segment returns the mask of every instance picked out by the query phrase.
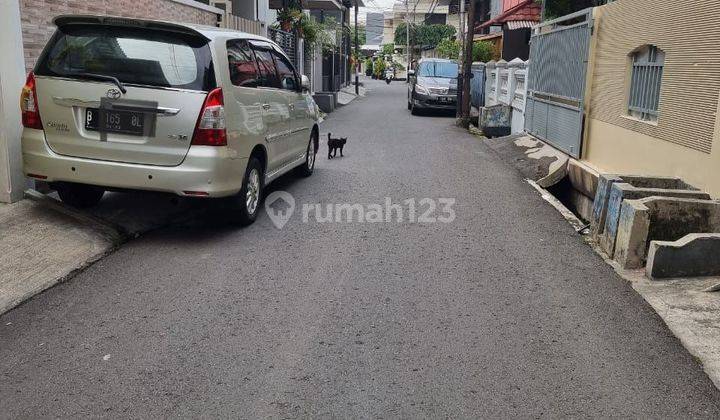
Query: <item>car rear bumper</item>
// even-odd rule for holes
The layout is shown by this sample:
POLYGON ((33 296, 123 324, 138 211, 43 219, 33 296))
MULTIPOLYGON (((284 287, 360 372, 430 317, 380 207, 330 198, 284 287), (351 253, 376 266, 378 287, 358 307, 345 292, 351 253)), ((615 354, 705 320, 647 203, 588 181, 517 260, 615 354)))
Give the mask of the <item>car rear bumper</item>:
POLYGON ((415 92, 414 99, 414 103, 415 107, 425 109, 431 109, 454 110, 457 108, 457 103, 454 97, 450 98, 451 102, 446 102, 441 98, 447 98, 447 95, 423 95, 415 92))
POLYGON ((72 182, 114 188, 168 192, 183 196, 195 196, 222 197, 236 194, 241 187, 248 159, 237 157, 233 151, 225 147, 191 146, 186 157, 180 165, 171 167, 135 164, 79 158, 55 154, 47 145, 43 130, 27 129, 23 130, 22 143, 24 174, 48 182, 72 182))

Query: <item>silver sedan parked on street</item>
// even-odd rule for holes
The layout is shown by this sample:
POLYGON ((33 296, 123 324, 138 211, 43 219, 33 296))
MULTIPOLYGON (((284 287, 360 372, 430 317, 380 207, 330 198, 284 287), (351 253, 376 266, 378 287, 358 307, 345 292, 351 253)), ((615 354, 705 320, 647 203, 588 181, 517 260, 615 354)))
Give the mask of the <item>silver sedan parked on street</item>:
POLYGON ((97 204, 106 190, 122 189, 160 191, 193 197, 230 197, 233 218, 242 224, 252 223, 258 214, 264 186, 294 168, 304 176, 312 175, 318 144, 317 107, 308 93, 308 79, 298 75, 284 52, 272 41, 255 35, 218 28, 144 20, 96 16, 62 16, 53 20, 58 29, 48 43, 22 91, 21 102, 23 126, 22 145, 25 175, 46 182, 57 190, 62 200, 78 208, 97 204))

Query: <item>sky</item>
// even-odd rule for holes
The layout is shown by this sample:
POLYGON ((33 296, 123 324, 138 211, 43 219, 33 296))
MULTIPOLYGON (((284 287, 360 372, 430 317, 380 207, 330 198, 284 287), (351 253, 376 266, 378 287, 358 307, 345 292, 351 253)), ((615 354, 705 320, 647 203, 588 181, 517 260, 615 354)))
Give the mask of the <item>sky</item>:
MULTIPOLYGON (((365 20, 365 14, 368 12, 382 12, 383 10, 387 10, 391 9, 396 0, 363 0, 367 7, 363 8, 359 8, 359 21, 364 22, 365 20)), ((355 16, 350 16, 352 20, 355 16)))

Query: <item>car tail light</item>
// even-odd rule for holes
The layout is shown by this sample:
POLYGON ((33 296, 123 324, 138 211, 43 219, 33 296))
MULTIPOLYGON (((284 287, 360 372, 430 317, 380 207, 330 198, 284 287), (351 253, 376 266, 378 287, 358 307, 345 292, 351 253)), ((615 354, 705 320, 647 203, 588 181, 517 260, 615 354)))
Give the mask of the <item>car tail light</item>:
POLYGON ((184 194, 189 196, 193 196, 204 197, 209 196, 209 193, 204 191, 183 191, 184 194))
POLYGON ((25 128, 43 129, 38 106, 35 78, 33 72, 30 72, 27 77, 25 86, 22 89, 21 94, 20 105, 22 116, 22 123, 25 128))
POLYGON ((191 144, 193 145, 216 146, 227 146, 226 124, 223 93, 221 88, 216 88, 208 93, 200 113, 191 144))

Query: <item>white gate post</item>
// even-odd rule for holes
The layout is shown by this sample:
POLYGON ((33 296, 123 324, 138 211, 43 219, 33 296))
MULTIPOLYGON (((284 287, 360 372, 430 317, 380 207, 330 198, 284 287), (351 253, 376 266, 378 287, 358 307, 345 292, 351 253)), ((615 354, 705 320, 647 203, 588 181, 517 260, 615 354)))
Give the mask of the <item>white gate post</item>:
POLYGON ((508 64, 505 60, 501 60, 496 63, 497 69, 497 74, 495 90, 496 93, 495 98, 496 103, 500 104, 504 103, 504 99, 507 93, 508 85, 508 64))
POLYGON ((496 75, 496 61, 491 61, 486 64, 486 75, 485 98, 485 106, 495 105, 494 99, 494 95, 496 75))
POLYGON ((22 129, 19 105, 20 92, 25 80, 24 56, 23 50, 19 0, 2 0, 0 4, 0 26, 4 34, 0 37, 0 54, 3 58, 0 62, 0 202, 11 202, 21 200, 26 182, 22 172, 22 161, 20 139, 22 129))
POLYGON ((515 95, 517 88, 517 77, 516 75, 517 71, 524 67, 525 62, 519 59, 520 58, 516 58, 508 63, 508 85, 507 104, 512 105, 515 95))

